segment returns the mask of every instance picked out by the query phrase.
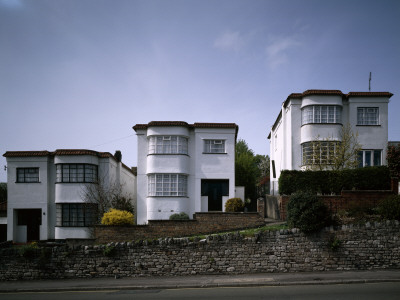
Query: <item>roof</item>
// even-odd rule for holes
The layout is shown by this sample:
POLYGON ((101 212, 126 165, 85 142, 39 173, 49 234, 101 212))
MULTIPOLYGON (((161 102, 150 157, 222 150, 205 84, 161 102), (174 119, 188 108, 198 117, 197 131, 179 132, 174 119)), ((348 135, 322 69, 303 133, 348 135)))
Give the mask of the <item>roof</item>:
POLYGON ((197 122, 193 124, 188 124, 187 122, 181 121, 152 121, 147 124, 137 124, 132 128, 136 131, 142 129, 146 129, 150 127, 154 127, 158 126, 159 127, 176 126, 192 128, 229 128, 236 129, 236 134, 238 131, 238 125, 234 123, 207 123, 197 122))
MULTIPOLYGON (((340 96, 344 99, 348 100, 351 97, 387 97, 389 98, 393 96, 393 94, 389 92, 349 92, 348 94, 344 94, 339 90, 325 90, 312 89, 304 91, 303 93, 294 93, 290 94, 284 102, 282 107, 286 107, 291 99, 301 99, 305 96, 312 95, 322 95, 324 96, 329 95, 333 95, 340 96)), ((273 126, 272 127, 272 131, 275 129, 282 115, 282 110, 281 110, 273 126)), ((269 140, 271 137, 271 133, 269 133, 268 138, 269 140)))
MULTIPOLYGON (((93 150, 81 149, 57 149, 56 151, 50 152, 46 150, 40 151, 8 151, 2 155, 5 157, 34 157, 57 156, 65 156, 90 155, 95 156, 101 158, 111 158, 117 161, 114 155, 108 152, 98 152, 93 150)), ((122 163, 122 166, 131 172, 134 173, 132 169, 122 163)))

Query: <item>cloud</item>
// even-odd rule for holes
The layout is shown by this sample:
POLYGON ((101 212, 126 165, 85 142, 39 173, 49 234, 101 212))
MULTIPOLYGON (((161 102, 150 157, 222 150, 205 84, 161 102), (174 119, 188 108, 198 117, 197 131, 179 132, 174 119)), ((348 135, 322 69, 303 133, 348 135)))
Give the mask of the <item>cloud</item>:
POLYGON ((244 39, 243 38, 240 34, 239 32, 225 32, 217 38, 214 42, 214 47, 215 47, 222 50, 232 50, 237 51, 242 47, 244 43, 244 39))
POLYGON ((266 52, 269 66, 273 69, 288 62, 289 60, 288 54, 287 52, 300 45, 302 44, 296 40, 297 39, 286 37, 288 38, 280 38, 276 39, 266 47, 266 52))

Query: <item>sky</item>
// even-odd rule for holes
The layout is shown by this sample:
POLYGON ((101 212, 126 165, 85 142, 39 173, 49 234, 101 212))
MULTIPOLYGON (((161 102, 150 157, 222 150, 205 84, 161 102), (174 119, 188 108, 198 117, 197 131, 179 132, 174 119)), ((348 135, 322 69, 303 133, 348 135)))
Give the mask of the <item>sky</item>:
MULTIPOLYGON (((389 103, 389 140, 400 140, 400 1, 331 0, 211 0, 0 0, 0 154, 10 151, 73 149, 89 149, 113 153, 121 149, 123 162, 129 166, 137 166, 137 138, 131 126, 152 121, 221 122, 233 122, 239 125, 238 138, 244 139, 256 154, 269 154, 268 134, 277 117, 283 101, 292 93, 300 93, 310 89, 336 89, 346 93, 353 91, 368 91, 369 73, 372 72, 371 91, 387 91, 394 94, 389 103)), ((6 158, 0 156, 0 182, 6 182, 6 158)))

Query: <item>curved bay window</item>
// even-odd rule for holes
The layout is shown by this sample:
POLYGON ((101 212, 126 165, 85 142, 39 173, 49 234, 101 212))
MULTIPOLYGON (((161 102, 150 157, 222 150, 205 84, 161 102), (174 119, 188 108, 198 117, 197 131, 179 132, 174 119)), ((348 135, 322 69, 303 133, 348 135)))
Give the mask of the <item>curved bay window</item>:
POLYGON ((177 174, 148 174, 148 196, 172 196, 187 197, 187 175, 177 174))
POLYGON ((329 165, 334 163, 335 153, 336 153, 336 149, 340 142, 334 141, 313 141, 311 142, 307 142, 302 144, 302 165, 306 166, 315 165, 329 165))
POLYGON ((302 108, 302 125, 309 124, 317 123, 324 124, 324 123, 331 124, 342 123, 342 107, 337 105, 311 105, 302 108))
POLYGON ((188 154, 188 140, 186 137, 178 136, 150 136, 148 146, 148 153, 151 154, 188 154))

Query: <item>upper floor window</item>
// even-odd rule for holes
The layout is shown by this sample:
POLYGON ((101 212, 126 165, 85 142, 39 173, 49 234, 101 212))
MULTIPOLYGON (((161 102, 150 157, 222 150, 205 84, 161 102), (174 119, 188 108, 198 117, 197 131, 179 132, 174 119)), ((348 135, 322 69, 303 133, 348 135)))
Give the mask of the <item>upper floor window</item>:
POLYGON ((335 157, 336 149, 339 142, 333 141, 315 141, 311 142, 307 142, 302 144, 302 165, 327 165, 332 164, 335 157))
POLYGON ((149 174, 148 177, 148 196, 178 196, 183 197, 187 196, 187 175, 177 174, 149 174))
POLYGON ((96 165, 88 164, 56 164, 56 182, 71 183, 92 183, 97 182, 98 174, 98 170, 96 165))
POLYGON ((149 149, 148 153, 151 154, 188 154, 188 140, 186 137, 178 136, 149 136, 149 149))
POLYGON ((378 166, 382 165, 382 150, 363 150, 358 153, 358 155, 359 167, 378 166))
POLYGON ((17 168, 17 183, 26 183, 39 182, 39 168, 17 168))
POLYGON ((357 125, 379 125, 379 108, 375 107, 358 107, 357 110, 357 125))
POLYGON ((204 140, 204 153, 226 153, 225 150, 225 140, 204 140))
POLYGON ((312 123, 341 123, 342 121, 341 117, 342 113, 342 106, 333 105, 329 106, 330 105, 312 105, 302 108, 302 125, 312 123))

